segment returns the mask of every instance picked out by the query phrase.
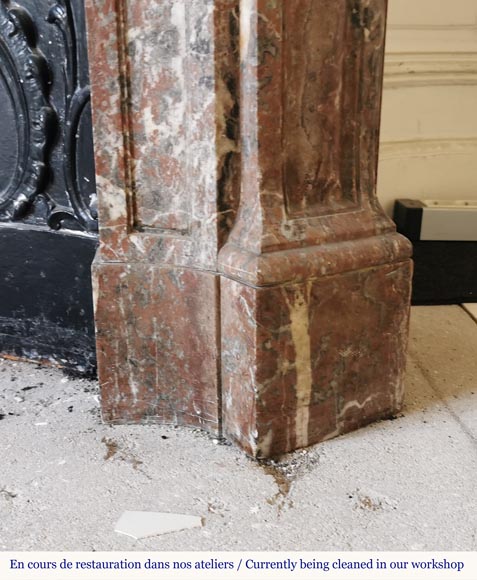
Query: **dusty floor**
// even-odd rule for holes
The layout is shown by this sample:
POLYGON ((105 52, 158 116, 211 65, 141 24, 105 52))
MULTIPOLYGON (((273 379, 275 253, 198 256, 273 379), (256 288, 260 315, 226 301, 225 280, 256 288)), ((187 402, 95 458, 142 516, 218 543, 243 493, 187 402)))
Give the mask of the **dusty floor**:
POLYGON ((109 427, 100 423, 97 387, 94 383, 66 378, 60 371, 0 360, 0 549, 5 550, 393 550, 477 550, 477 323, 459 306, 413 308, 406 405, 402 416, 292 455, 281 465, 264 467, 248 459, 237 449, 220 443, 199 432, 163 427, 109 427), (203 516, 205 527, 137 542, 112 530, 124 510, 150 510, 203 516))

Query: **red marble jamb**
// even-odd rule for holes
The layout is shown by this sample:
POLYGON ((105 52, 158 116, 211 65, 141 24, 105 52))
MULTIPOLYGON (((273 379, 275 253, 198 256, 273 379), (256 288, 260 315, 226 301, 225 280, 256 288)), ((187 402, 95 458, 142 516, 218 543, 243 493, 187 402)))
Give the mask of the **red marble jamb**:
POLYGON ((85 0, 87 16, 92 86, 95 146, 100 222, 100 248, 94 272, 97 295, 98 362, 102 394, 103 417, 110 422, 161 422, 199 426, 217 434, 220 428, 218 302, 217 255, 235 221, 240 194, 239 107, 239 85, 238 0, 193 1, 183 0, 85 0))

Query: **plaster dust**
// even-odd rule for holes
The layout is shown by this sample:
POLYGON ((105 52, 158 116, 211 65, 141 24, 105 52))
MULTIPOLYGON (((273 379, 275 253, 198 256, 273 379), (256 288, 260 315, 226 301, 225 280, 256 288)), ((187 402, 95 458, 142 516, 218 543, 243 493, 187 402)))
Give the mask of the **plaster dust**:
POLYGON ((283 461, 258 464, 236 449, 195 430, 153 426, 108 426, 101 424, 97 385, 92 382, 64 377, 60 370, 0 359, 0 549, 9 550, 305 550, 476 550, 477 400, 477 324, 460 306, 414 307, 408 365, 406 406, 403 415, 285 457, 283 461), (139 540, 113 532, 116 523, 125 510, 176 513, 202 518, 203 527, 139 540))

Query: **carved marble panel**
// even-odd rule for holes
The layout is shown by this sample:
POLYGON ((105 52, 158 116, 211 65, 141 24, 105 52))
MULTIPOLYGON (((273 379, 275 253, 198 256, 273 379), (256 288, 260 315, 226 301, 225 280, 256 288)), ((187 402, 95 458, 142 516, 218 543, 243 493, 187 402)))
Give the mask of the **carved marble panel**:
POLYGON ((140 0, 126 5, 128 65, 130 72, 131 123, 133 139, 135 202, 136 213, 135 220, 137 227, 168 229, 184 232, 189 228, 191 205, 191 197, 187 195, 190 136, 191 125, 188 119, 190 100, 188 96, 193 80, 189 73, 188 60, 189 48, 186 33, 188 26, 188 13, 185 1, 164 2, 140 0))
POLYGON ((238 0, 199 0, 135 1, 86 0, 89 27, 91 67, 93 82, 97 173, 100 192, 101 260, 114 262, 119 261, 162 263, 215 270, 218 250, 225 241, 234 223, 240 194, 239 173, 239 85, 238 0))
POLYGON ((283 9, 283 68, 284 80, 283 142, 285 159, 284 188, 289 215, 293 217, 321 215, 360 208, 361 192, 368 194, 375 190, 374 173, 361 171, 364 153, 361 148, 361 135, 357 129, 367 116, 368 132, 377 132, 379 125, 379 81, 382 65, 382 51, 385 29, 385 15, 381 1, 331 0, 300 0, 292 3, 285 3, 283 9), (374 78, 369 73, 374 70, 374 78))
POLYGON ((303 0, 276 3, 265 0, 244 0, 241 4, 241 110, 243 174, 240 211, 237 225, 231 235, 234 244, 253 253, 272 252, 279 249, 317 245, 392 231, 393 227, 376 200, 376 165, 379 128, 385 28, 386 0, 303 0))

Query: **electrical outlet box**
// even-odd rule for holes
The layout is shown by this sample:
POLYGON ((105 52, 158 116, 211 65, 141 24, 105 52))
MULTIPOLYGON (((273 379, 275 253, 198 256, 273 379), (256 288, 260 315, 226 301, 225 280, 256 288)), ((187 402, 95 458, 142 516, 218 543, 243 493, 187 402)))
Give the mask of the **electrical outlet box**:
POLYGON ((412 299, 413 304, 456 304, 468 302, 477 302, 477 201, 453 201, 400 199, 395 202, 394 217, 398 231, 412 241, 414 249, 414 262, 415 266, 412 299))

